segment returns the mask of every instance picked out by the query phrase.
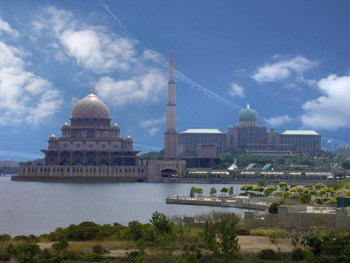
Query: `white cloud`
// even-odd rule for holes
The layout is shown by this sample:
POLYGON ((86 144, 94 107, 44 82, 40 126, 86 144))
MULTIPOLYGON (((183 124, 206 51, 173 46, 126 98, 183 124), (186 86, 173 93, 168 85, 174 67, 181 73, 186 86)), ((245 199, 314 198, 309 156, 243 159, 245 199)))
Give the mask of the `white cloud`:
POLYGON ((229 89, 229 95, 233 97, 240 97, 240 98, 244 97, 244 89, 243 87, 238 85, 234 83, 231 83, 231 85, 229 89))
POLYGON ((136 62, 135 55, 136 55, 135 44, 138 42, 134 39, 119 36, 111 32, 105 26, 94 26, 86 24, 74 18, 72 13, 63 9, 60 9, 54 6, 47 6, 41 9, 43 12, 32 24, 33 29, 39 34, 44 32, 55 38, 57 42, 51 47, 56 49, 55 56, 56 60, 60 62, 66 62, 67 57, 72 58, 83 68, 94 72, 98 74, 111 72, 115 70, 126 70, 130 69, 131 65, 136 62))
POLYGON ((317 85, 320 90, 325 95, 313 100, 307 101, 302 107, 305 112, 302 116, 301 119, 303 127, 319 129, 335 130, 342 127, 350 128, 350 76, 345 76, 329 75, 328 77, 320 80, 317 85))
POLYGON ((318 64, 317 62, 308 60, 302 56, 296 56, 295 58, 287 60, 281 60, 275 63, 271 64, 267 64, 262 67, 259 67, 256 72, 252 77, 255 81, 260 82, 272 82, 281 80, 289 78, 293 74, 302 75, 306 71, 314 67, 318 64))
POLYGON ((143 121, 140 122, 140 126, 143 127, 147 128, 148 127, 160 124, 165 122, 166 121, 166 117, 164 116, 158 119, 151 119, 143 121))
POLYGON ((0 18, 0 34, 1 36, 1 31, 5 32, 9 34, 14 37, 18 37, 19 35, 19 34, 16 30, 12 29, 12 27, 5 21, 0 18))
POLYGON ((112 103, 117 106, 123 106, 127 104, 131 104, 137 102, 144 102, 151 103, 158 102, 160 97, 164 97, 166 93, 166 85, 167 81, 164 76, 163 72, 157 69, 153 69, 140 76, 139 76, 126 80, 121 80, 117 81, 108 76, 100 78, 100 80, 95 84, 95 88, 96 92, 101 99, 106 101, 112 103))
POLYGON ((0 125, 16 125, 24 122, 30 125, 36 125, 59 110, 62 100, 61 94, 55 89, 49 81, 26 70, 26 64, 22 58, 26 54, 22 50, 5 44, 6 43, 0 41, 0 89, 2 94, 0 97, 0 125))
MULTIPOLYGON (((138 54, 136 46, 138 43, 137 39, 118 35, 107 28, 103 26, 95 26, 87 24, 81 20, 76 19, 71 12, 52 6, 41 8, 42 12, 32 24, 38 35, 45 33, 52 36, 53 40, 47 47, 52 50, 56 60, 62 63, 72 60, 76 62, 85 72, 93 72, 102 76, 95 86, 97 95, 105 101, 110 103, 115 106, 121 106, 143 102, 152 103, 158 102, 161 97, 165 95, 167 81, 162 56, 161 54, 153 50, 146 50, 142 53, 138 54), (117 80, 111 74, 119 76, 117 80)), ((106 5, 103 5, 110 14, 111 12, 106 5)))
POLYGON ((150 135, 153 136, 159 131, 159 128, 155 127, 152 128, 148 130, 150 135))
POLYGON ((283 115, 285 116, 273 117, 272 117, 268 119, 264 119, 264 121, 270 125, 275 126, 279 126, 283 125, 287 123, 289 123, 293 120, 287 115, 283 115))

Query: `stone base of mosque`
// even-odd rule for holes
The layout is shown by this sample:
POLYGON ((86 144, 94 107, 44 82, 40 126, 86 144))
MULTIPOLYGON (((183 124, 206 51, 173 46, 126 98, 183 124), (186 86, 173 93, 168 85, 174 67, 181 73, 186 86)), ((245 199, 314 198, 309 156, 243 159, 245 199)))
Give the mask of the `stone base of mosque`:
POLYGON ((100 183, 118 183, 143 182, 147 182, 149 178, 140 176, 132 177, 117 177, 95 176, 60 176, 12 176, 11 179, 12 181, 33 182, 73 182, 100 183))

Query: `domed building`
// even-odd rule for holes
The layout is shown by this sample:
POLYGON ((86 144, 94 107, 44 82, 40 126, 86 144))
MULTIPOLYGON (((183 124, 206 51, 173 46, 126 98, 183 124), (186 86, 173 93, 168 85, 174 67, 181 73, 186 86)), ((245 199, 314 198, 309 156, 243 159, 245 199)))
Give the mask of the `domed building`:
POLYGON ((240 110, 238 117, 238 126, 229 126, 227 133, 216 129, 189 129, 179 134, 179 154, 185 156, 194 156, 199 147, 203 145, 212 145, 216 147, 217 153, 227 152, 237 150, 246 150, 257 153, 259 152, 263 154, 268 153, 274 154, 291 151, 298 151, 307 153, 316 152, 321 150, 321 135, 314 131, 286 131, 281 134, 272 127, 267 132, 267 126, 257 126, 258 114, 248 103, 246 108, 240 110))
POLYGON ((257 126, 257 113, 255 110, 251 109, 249 104, 247 104, 247 108, 245 109, 240 110, 239 115, 239 126, 257 126))
POLYGON ((133 151, 133 140, 129 136, 124 139, 120 137, 120 128, 116 123, 111 127, 110 109, 95 95, 94 95, 91 88, 90 94, 76 103, 72 111, 72 115, 69 126, 66 122, 61 129, 63 137, 57 138, 53 135, 48 140, 48 149, 41 150, 45 155, 45 164, 49 166, 117 166, 122 165, 131 166, 135 166, 135 157, 139 151, 133 151))

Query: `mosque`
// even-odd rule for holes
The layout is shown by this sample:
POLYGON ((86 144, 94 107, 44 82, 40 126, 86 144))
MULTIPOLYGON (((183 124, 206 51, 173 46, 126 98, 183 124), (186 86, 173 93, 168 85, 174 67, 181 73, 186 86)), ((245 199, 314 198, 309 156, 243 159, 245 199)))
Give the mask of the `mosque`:
POLYGON ((12 177, 12 180, 21 181, 61 181, 128 182, 161 182, 162 177, 172 174, 182 175, 185 171, 186 160, 177 158, 176 106, 175 101, 175 92, 174 69, 173 52, 171 55, 169 70, 167 116, 167 129, 165 133, 165 158, 153 158, 141 157, 137 155, 140 151, 133 149, 133 139, 129 136, 125 138, 120 137, 121 129, 116 123, 111 127, 110 109, 93 93, 92 84, 90 84, 90 94, 76 103, 72 111, 72 115, 70 119, 70 124, 66 123, 61 128, 62 136, 57 138, 54 134, 48 138, 48 148, 40 150, 45 154, 45 165, 41 166, 23 165, 20 169, 20 175, 12 177))

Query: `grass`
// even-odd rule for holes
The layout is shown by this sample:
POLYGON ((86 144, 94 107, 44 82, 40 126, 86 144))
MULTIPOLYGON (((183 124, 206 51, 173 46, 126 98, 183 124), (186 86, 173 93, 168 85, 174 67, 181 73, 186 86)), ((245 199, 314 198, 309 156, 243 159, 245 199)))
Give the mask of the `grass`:
POLYGON ((127 250, 132 249, 136 249, 136 242, 134 241, 125 241, 127 240, 115 241, 106 240, 104 241, 94 241, 74 242, 69 242, 68 252, 73 252, 79 254, 84 254, 93 253, 93 246, 97 244, 98 244, 107 249, 110 250, 126 249, 127 250))
POLYGON ((269 237, 273 234, 275 234, 276 237, 279 238, 287 237, 288 236, 288 232, 284 229, 251 229, 250 231, 250 235, 260 236, 264 236, 269 237))

